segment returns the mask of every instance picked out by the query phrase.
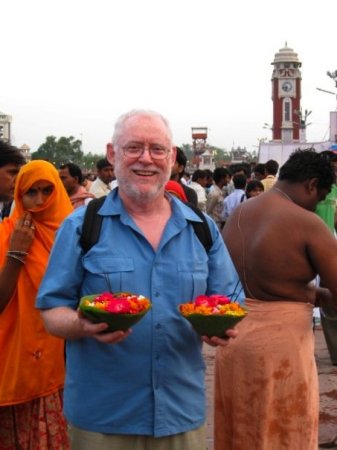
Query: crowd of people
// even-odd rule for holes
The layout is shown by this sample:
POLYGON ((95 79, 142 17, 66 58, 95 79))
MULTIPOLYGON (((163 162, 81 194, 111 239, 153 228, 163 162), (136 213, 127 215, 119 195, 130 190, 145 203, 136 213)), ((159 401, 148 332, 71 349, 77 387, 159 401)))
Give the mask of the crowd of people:
MULTIPOLYGON (((97 180, 85 183, 80 168, 71 162, 57 169, 47 161, 25 162, 17 149, 0 141, 0 201, 6 204, 14 196, 11 210, 0 224, 0 450, 205 450, 205 365, 202 355, 202 344, 216 347, 214 450, 318 450, 318 382, 313 345, 312 314, 315 305, 329 311, 337 307, 337 243, 334 235, 315 211, 335 190, 335 174, 332 153, 317 153, 311 149, 295 151, 280 169, 276 161, 256 165, 251 174, 245 165, 216 168, 212 173, 197 169, 190 178, 185 176, 187 160, 182 150, 175 146, 169 123, 160 113, 135 109, 118 118, 106 157, 97 163, 97 180), (92 323, 78 311, 80 297, 95 293, 124 291, 140 294, 151 299, 152 309, 134 328, 125 331, 107 331, 107 323, 92 323), (236 327, 225 332, 223 338, 199 336, 178 311, 179 304, 202 295, 222 294, 245 305, 249 314, 236 327), (87 250, 80 243, 87 205, 101 196, 103 200, 97 213, 102 218, 97 242, 87 250), (212 242, 206 249, 197 234, 195 225, 201 223, 207 227, 212 242)), ((336 197, 329 205, 336 210, 336 197)))

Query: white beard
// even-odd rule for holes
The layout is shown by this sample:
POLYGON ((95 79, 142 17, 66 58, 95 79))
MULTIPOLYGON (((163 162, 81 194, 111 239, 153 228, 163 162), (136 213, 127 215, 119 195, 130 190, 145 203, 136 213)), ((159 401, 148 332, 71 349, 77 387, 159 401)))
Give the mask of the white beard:
POLYGON ((115 166, 115 173, 118 184, 119 189, 129 198, 133 199, 137 204, 147 204, 155 200, 163 191, 166 184, 170 177, 170 172, 165 173, 161 171, 158 183, 153 185, 151 189, 145 192, 140 190, 134 183, 130 183, 129 179, 125 173, 123 173, 122 165, 116 157, 115 166))

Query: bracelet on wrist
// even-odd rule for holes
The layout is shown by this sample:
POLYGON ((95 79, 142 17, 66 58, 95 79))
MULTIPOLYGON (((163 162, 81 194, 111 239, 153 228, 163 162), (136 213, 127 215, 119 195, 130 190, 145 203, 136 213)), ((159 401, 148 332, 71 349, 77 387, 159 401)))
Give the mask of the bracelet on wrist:
POLYGON ((23 258, 14 254, 9 254, 11 253, 7 252, 7 256, 18 261, 22 264, 25 264, 25 262, 23 258))
POLYGON ((25 251, 15 250, 10 250, 6 253, 10 254, 23 256, 27 256, 28 254, 29 253, 25 251))

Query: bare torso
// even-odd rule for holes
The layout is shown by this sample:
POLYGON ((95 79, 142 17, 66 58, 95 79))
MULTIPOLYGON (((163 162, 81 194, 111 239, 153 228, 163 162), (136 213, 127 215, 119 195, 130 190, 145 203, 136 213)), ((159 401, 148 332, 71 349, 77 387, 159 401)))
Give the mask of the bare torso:
POLYGON ((317 273, 328 280, 329 288, 337 291, 337 281, 334 276, 333 267, 337 268, 337 243, 333 236, 321 219, 312 212, 308 211, 273 190, 256 198, 243 202, 230 217, 223 231, 223 237, 239 274, 247 297, 268 301, 275 300, 289 300, 315 303, 315 290, 311 282, 315 277, 317 273))

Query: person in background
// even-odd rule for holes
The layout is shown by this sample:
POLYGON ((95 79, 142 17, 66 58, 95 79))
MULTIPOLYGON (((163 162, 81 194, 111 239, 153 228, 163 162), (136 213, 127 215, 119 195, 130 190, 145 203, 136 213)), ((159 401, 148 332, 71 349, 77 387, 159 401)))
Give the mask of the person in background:
POLYGON ((83 180, 82 185, 86 190, 88 192, 90 191, 90 187, 91 187, 93 181, 91 179, 91 173, 85 173, 87 174, 83 174, 83 180))
POLYGON ((111 186, 111 182, 115 179, 114 168, 112 164, 105 158, 104 158, 97 161, 96 165, 97 171, 97 177, 90 187, 89 192, 97 198, 107 195, 111 191, 112 187, 111 186))
MULTIPOLYGON (((330 358, 333 365, 337 365, 337 327, 336 329, 337 312, 335 308, 327 305, 322 305, 320 308, 320 313, 321 323, 328 349, 330 358)), ((337 186, 335 182, 332 186, 330 191, 326 197, 316 205, 315 212, 324 222, 333 235, 336 237, 336 226, 337 186)), ((337 155, 330 151, 321 152, 322 157, 326 157, 331 163, 337 177, 337 155)), ((324 280, 318 280, 320 285, 324 287, 324 280)))
MULTIPOLYGON (((51 334, 67 339, 67 366, 65 390, 65 414, 69 422, 72 450, 122 450, 205 450, 205 390, 204 385, 205 367, 201 350, 203 341, 213 345, 228 345, 225 339, 200 337, 179 313, 177 304, 201 294, 234 293, 238 280, 218 229, 212 219, 206 216, 212 238, 212 245, 208 253, 196 235, 191 222, 201 222, 201 218, 187 205, 165 191, 165 185, 169 180, 176 153, 169 124, 163 116, 152 111, 134 110, 120 117, 116 124, 108 159, 114 166, 118 185, 106 198, 98 213, 104 217, 98 242, 85 255, 79 243, 79 238, 85 212, 83 208, 76 210, 64 223, 58 233, 46 274, 38 295, 37 306, 41 311, 47 328, 51 334), (107 291, 113 292, 129 291, 152 299, 152 308, 131 331, 106 332, 107 323, 92 323, 77 312, 80 296, 107 291), (177 253, 179 258, 177 271, 177 253)), ((227 336, 236 336, 236 330, 227 331, 227 336)))
POLYGON ((247 177, 245 178, 249 181, 251 173, 250 170, 251 168, 249 164, 241 162, 242 163, 232 163, 229 167, 231 174, 232 175, 230 183, 227 184, 224 188, 225 197, 234 192, 235 186, 234 188, 233 177, 236 175, 243 175, 247 177))
POLYGON ((204 212, 206 211, 206 204, 207 200, 206 193, 206 187, 208 178, 207 175, 206 171, 199 169, 198 169, 193 173, 192 178, 192 180, 189 186, 196 192, 198 200, 198 205, 197 205, 200 210, 204 212))
POLYGON ((25 159, 19 149, 1 140, 0 141, 0 221, 9 216, 13 199, 14 191, 15 179, 19 171, 20 167, 26 163, 25 159))
POLYGON ((255 180, 263 181, 262 180, 266 178, 265 169, 265 164, 261 163, 257 164, 256 165, 253 169, 253 175, 255 180))
POLYGON ((173 195, 174 195, 182 201, 184 202, 188 202, 185 192, 182 186, 179 182, 173 180, 169 180, 166 184, 165 186, 165 190, 173 195))
POLYGON ((83 177, 82 172, 79 166, 73 163, 69 162, 60 166, 59 171, 59 175, 62 182, 69 196, 71 202, 74 208, 85 205, 92 199, 96 197, 87 191, 82 185, 83 181, 83 177))
POLYGON ((190 203, 197 207, 198 205, 198 200, 197 193, 190 187, 190 183, 187 185, 181 181, 184 175, 187 162, 187 159, 183 151, 180 147, 176 147, 176 159, 171 171, 170 179, 177 182, 181 184, 187 198, 190 203))
POLYGON ((206 197, 208 194, 210 189, 213 185, 213 172, 209 169, 205 169, 207 179, 205 189, 206 193, 206 197))
POLYGON ((318 202, 326 197, 336 177, 330 162, 310 149, 295 151, 281 168, 278 180, 270 190, 252 200, 243 202, 231 215, 223 230, 223 237, 243 284, 248 314, 237 326, 239 333, 237 339, 230 341, 226 348, 217 350, 215 376, 215 450, 261 450, 317 450, 319 413, 318 379, 314 353, 314 336, 312 328, 313 305, 332 303, 337 308, 337 242, 323 222, 313 212, 318 202), (328 289, 316 288, 312 281, 319 273, 328 289))
POLYGON ((234 163, 229 166, 229 169, 232 175, 232 177, 236 175, 245 175, 247 179, 249 179, 251 175, 251 168, 249 164, 247 163, 241 162, 243 163, 234 163))
POLYGON ((243 202, 246 198, 245 190, 247 179, 245 175, 241 174, 237 174, 233 176, 234 191, 225 198, 223 204, 224 205, 223 210, 223 222, 226 222, 228 218, 239 204, 243 202))
POLYGON ((272 188, 272 186, 276 183, 277 179, 276 176, 278 171, 279 165, 276 160, 268 160, 265 164, 265 178, 261 180, 262 183, 264 187, 264 191, 267 191, 272 188))
POLYGON ((16 181, 14 198, 15 208, 12 215, 0 224, 0 379, 0 449, 14 449, 65 450, 69 448, 66 425, 62 412, 64 376, 64 340, 48 335, 45 330, 40 313, 35 307, 37 291, 45 270, 56 231, 63 220, 73 209, 56 169, 49 162, 36 160, 22 166, 16 181))
POLYGON ((251 180, 247 183, 245 191, 246 193, 246 199, 252 198, 257 196, 263 193, 264 191, 264 187, 261 181, 257 180, 251 180))
POLYGON ((188 186, 190 184, 191 180, 191 174, 188 172, 184 171, 181 180, 182 183, 188 186))
POLYGON ((231 178, 231 174, 229 170, 222 167, 214 169, 213 176, 214 183, 211 187, 207 196, 206 209, 207 214, 215 221, 220 231, 222 228, 224 223, 223 220, 224 196, 223 188, 230 182, 231 178))

